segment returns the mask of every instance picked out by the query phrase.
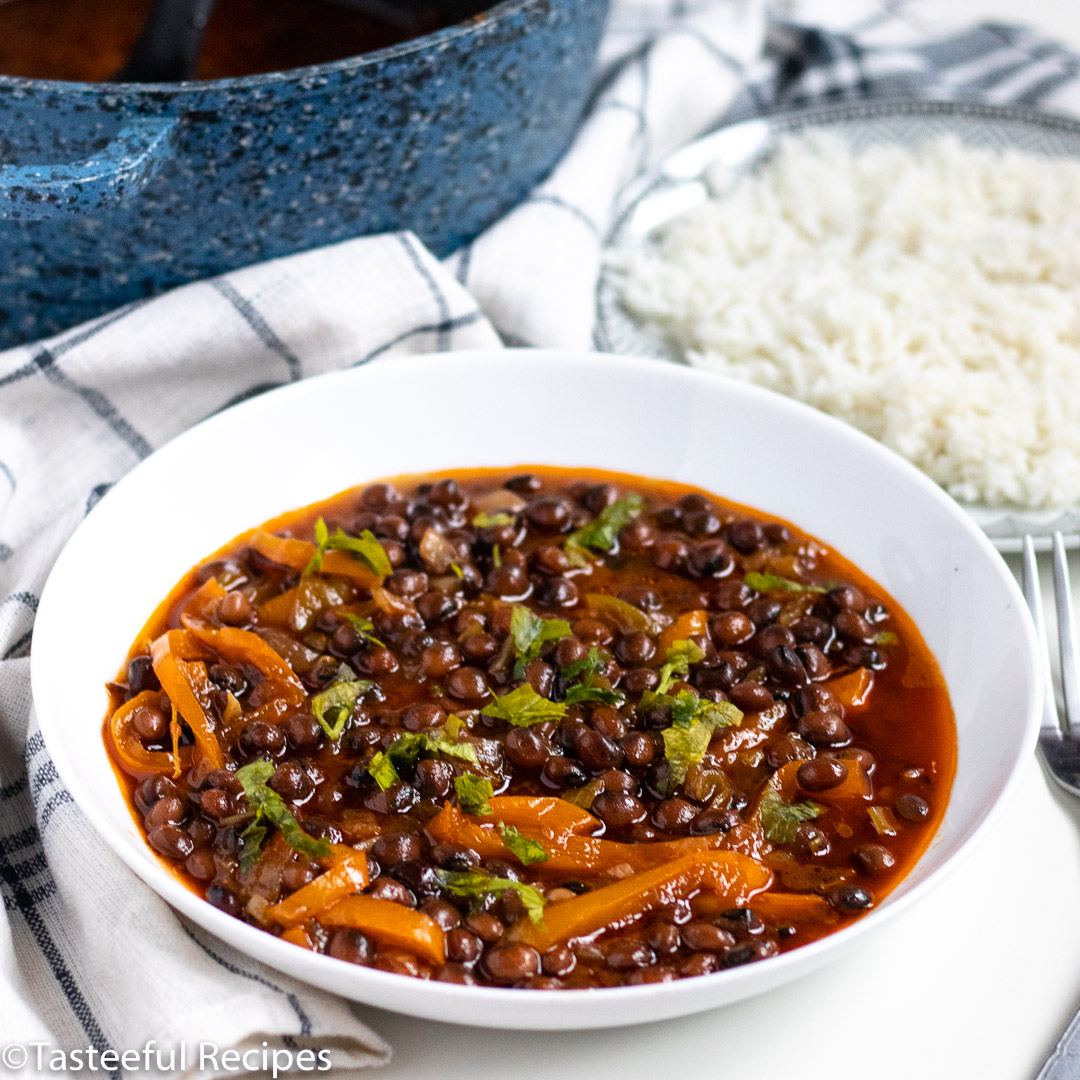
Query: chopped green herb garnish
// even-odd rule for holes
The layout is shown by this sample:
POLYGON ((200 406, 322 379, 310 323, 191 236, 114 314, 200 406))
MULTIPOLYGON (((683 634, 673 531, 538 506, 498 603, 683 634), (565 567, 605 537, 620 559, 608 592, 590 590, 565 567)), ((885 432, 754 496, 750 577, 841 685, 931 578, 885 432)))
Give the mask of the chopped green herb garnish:
POLYGON ((375 684, 368 680, 356 680, 355 673, 346 665, 342 664, 339 669, 337 681, 311 699, 311 714, 331 741, 339 738, 347 721, 360 697, 365 693, 375 688, 375 684))
POLYGON ((515 855, 524 866, 547 861, 549 856, 542 844, 538 841, 524 837, 516 828, 499 821, 497 826, 504 844, 511 853, 515 855))
POLYGON ((423 753, 440 754, 464 760, 474 764, 479 763, 473 744, 456 742, 456 735, 450 734, 447 727, 434 729, 426 733, 407 732, 399 736, 386 751, 376 754, 369 763, 368 771, 381 789, 385 790, 400 779, 399 770, 412 767, 423 753))
POLYGON ((262 843, 267 833, 266 822, 276 827, 287 844, 295 850, 313 858, 327 857, 333 852, 330 846, 324 839, 317 839, 304 832, 280 795, 266 785, 275 772, 275 765, 268 760, 260 760, 238 769, 235 775, 241 784, 250 808, 255 814, 255 818, 242 833, 241 870, 246 872, 253 868, 259 858, 262 843))
POLYGON ((545 644, 563 639, 572 635, 570 623, 563 619, 545 619, 536 615, 523 605, 518 604, 513 608, 510 627, 513 643, 517 657, 514 669, 514 678, 521 679, 528 663, 538 658, 545 644))
POLYGON ((401 779, 390 757, 384 752, 377 752, 368 765, 367 771, 375 781, 380 790, 385 791, 401 779))
POLYGON ((459 579, 464 579, 464 570, 457 564, 451 561, 450 568, 455 575, 459 579))
POLYGON ((477 816, 487 816, 492 814, 492 810, 489 800, 493 795, 493 786, 490 778, 478 776, 469 772, 455 778, 454 785, 459 804, 466 813, 477 816))
POLYGON ((566 705, 550 701, 537 693, 530 684, 525 683, 502 697, 497 696, 480 710, 483 715, 505 720, 515 726, 524 727, 547 720, 560 719, 566 713, 566 705))
POLYGON ((568 687, 564 699, 565 704, 569 705, 587 702, 598 702, 609 705, 620 705, 625 699, 625 695, 611 688, 607 681, 597 684, 597 678, 606 667, 609 657, 595 646, 591 646, 587 656, 569 665, 561 671, 567 681, 581 675, 580 681, 568 687))
POLYGON ((502 564, 501 551, 500 545, 497 543, 493 545, 492 552, 492 557, 493 565, 496 569, 501 568, 502 564))
POLYGON ((478 528, 494 527, 510 525, 514 524, 514 517, 507 513, 500 512, 495 514, 479 513, 472 520, 473 527, 478 528))
POLYGON ((776 843, 785 844, 790 843, 795 839, 797 827, 799 823, 815 819, 824 812, 824 808, 810 801, 792 804, 785 803, 777 791, 771 787, 762 797, 760 805, 761 820, 766 838, 776 843))
POLYGON ((385 644, 370 633, 374 628, 374 624, 370 619, 364 618, 348 612, 343 612, 344 616, 357 632, 361 638, 381 648, 386 648, 385 644))
POLYGON ((747 572, 744 579, 749 587, 761 592, 770 591, 780 591, 798 593, 806 592, 824 594, 830 591, 830 586, 801 583, 790 579, 767 573, 747 572))
POLYGON ((701 661, 705 656, 704 650, 692 640, 686 639, 674 641, 667 652, 666 661, 660 670, 660 679, 656 692, 658 694, 665 694, 677 677, 684 677, 688 675, 690 665, 701 661))
POLYGON ((642 512, 644 508, 644 500, 639 494, 631 494, 606 507, 588 524, 570 534, 566 540, 565 547, 572 560, 579 563, 585 559, 587 550, 611 551, 615 547, 619 531, 642 512))
POLYGON ((544 895, 535 887, 521 882, 494 877, 479 871, 435 871, 438 879, 443 887, 456 895, 475 899, 512 890, 518 893, 529 916, 535 924, 541 924, 543 920, 544 895))
POLYGON ((898 639, 897 635, 893 631, 887 630, 883 630, 876 633, 871 640, 873 644, 880 645, 892 645, 897 643, 898 639))
POLYGON ((324 521, 321 517, 316 522, 314 528, 316 551, 302 573, 306 575, 322 570, 323 558, 327 550, 340 550, 349 552, 361 560, 377 575, 381 578, 389 575, 392 571, 389 559, 381 543, 370 530, 364 530, 360 535, 355 537, 347 534, 340 528, 331 536, 324 521))
POLYGON ((720 727, 739 726, 744 714, 729 701, 716 703, 699 697, 687 689, 675 696, 650 693, 643 695, 641 703, 644 708, 660 705, 670 710, 672 725, 662 732, 666 756, 671 772, 671 789, 685 781, 690 766, 701 763, 715 731, 720 727))

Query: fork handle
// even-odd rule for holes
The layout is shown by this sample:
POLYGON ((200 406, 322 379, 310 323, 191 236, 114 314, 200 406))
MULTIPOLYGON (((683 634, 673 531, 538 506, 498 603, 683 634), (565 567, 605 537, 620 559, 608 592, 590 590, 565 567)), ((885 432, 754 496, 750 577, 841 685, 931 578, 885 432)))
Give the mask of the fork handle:
POLYGON ((1034 1080, 1075 1080, 1080 1074, 1080 1013, 1076 1013, 1049 1057, 1034 1080))

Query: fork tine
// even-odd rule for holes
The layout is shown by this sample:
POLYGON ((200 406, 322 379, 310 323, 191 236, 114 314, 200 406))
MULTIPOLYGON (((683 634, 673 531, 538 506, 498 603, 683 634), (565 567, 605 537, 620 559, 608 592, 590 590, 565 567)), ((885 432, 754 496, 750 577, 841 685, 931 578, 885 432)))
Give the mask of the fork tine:
POLYGON ((1064 717, 1070 731, 1080 730, 1080 656, 1077 649, 1076 630, 1073 615, 1067 556, 1062 532, 1055 532, 1053 539, 1053 578, 1059 630, 1062 683, 1064 702, 1064 717))
POLYGON ((1043 680, 1044 688, 1044 706, 1042 732, 1060 736, 1061 732, 1055 701, 1049 651, 1039 579, 1037 561, 1032 535, 1026 534, 1023 538, 1023 589, 1027 603, 1035 624, 1044 666, 1043 680))

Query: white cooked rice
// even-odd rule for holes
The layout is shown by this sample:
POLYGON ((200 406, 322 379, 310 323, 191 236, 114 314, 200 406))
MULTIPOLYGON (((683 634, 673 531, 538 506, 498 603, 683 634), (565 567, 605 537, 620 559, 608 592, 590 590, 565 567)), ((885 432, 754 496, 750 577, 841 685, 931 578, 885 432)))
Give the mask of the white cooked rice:
POLYGON ((882 146, 854 156, 833 136, 787 138, 761 172, 668 225, 655 247, 634 254, 621 263, 624 302, 634 314, 660 327, 695 364, 791 395, 858 426, 915 463, 955 496, 967 502, 1037 508, 1080 504, 1080 164, 970 148, 947 136, 914 150, 882 146))

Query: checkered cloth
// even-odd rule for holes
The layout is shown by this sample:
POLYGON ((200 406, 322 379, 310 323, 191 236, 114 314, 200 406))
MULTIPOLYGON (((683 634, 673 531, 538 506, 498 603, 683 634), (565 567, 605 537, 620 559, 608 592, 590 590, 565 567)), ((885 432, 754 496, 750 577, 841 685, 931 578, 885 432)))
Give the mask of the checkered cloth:
POLYGON ((824 100, 903 95, 1009 101, 1080 113, 1080 59, 1025 29, 998 25, 929 31, 915 28, 903 5, 847 0, 789 4, 766 20, 762 0, 616 0, 591 103, 576 142, 554 173, 513 213, 441 265, 408 234, 363 239, 247 269, 130 307, 44 342, 0 354, 0 889, 0 1043, 38 1041, 63 1047, 131 1050, 154 1038, 164 1049, 203 1039, 234 1047, 327 1047, 338 1077, 386 1060, 389 1050, 348 1004, 263 968, 181 920, 106 850, 61 785, 35 722, 29 689, 29 657, 37 599, 58 549, 107 488, 142 458, 200 418, 266 389, 323 372, 415 352, 515 344, 588 348, 592 340, 594 290, 604 238, 620 209, 620 194, 630 179, 689 138, 726 119, 824 100))

